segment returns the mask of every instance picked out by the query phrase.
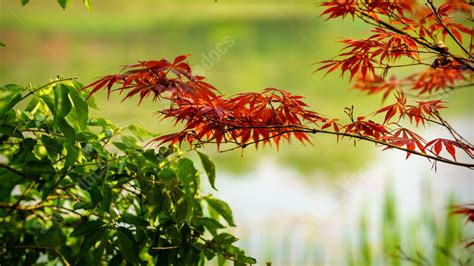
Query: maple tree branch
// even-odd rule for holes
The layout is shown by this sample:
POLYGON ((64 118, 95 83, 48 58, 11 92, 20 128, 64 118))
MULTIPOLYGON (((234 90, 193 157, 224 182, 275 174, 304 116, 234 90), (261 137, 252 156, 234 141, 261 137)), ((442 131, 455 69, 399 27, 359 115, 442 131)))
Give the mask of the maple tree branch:
POLYGON ((432 0, 427 0, 428 5, 432 13, 435 17, 437 21, 443 28, 448 34, 462 50, 462 51, 466 53, 469 58, 472 58, 472 56, 455 37, 451 31, 446 26, 436 10, 436 8, 434 5, 432 0))
POLYGON ((363 11, 359 10, 358 17, 368 24, 378 26, 382 26, 396 33, 410 38, 417 43, 431 50, 435 51, 440 54, 452 58, 462 65, 469 69, 469 70, 474 71, 474 66, 466 62, 464 58, 458 57, 452 54, 441 47, 434 45, 430 43, 425 39, 421 39, 414 37, 407 33, 397 28, 382 20, 376 20, 372 17, 363 11))
MULTIPOLYGON (((474 85, 474 83, 469 83, 467 84, 463 84, 455 86, 449 86, 445 89, 440 92, 436 93, 433 93, 427 96, 423 96, 418 94, 414 94, 407 92, 406 91, 406 90, 410 90, 409 88, 405 89, 403 89, 405 95, 410 97, 412 98, 425 99, 432 99, 442 97, 442 96, 450 94, 453 91, 458 89, 469 88, 473 87, 474 85)), ((404 86, 407 86, 407 84, 401 84, 402 88, 404 86)))
POLYGON ((441 123, 450 133, 456 141, 457 142, 462 146, 467 147, 462 149, 472 158, 474 159, 474 154, 470 150, 474 150, 474 146, 467 140, 454 129, 447 121, 442 118, 438 111, 434 111, 433 113, 438 119, 441 123))
MULTIPOLYGON (((359 134, 355 134, 325 130, 307 127, 300 126, 298 125, 294 126, 290 125, 281 125, 280 128, 287 128, 287 130, 281 131, 274 135, 244 144, 238 142, 230 141, 227 142, 237 145, 236 147, 221 151, 221 153, 226 152, 232 151, 236 149, 242 149, 254 144, 261 142, 267 141, 270 139, 281 136, 286 134, 298 132, 304 133, 315 134, 321 133, 322 134, 335 135, 341 137, 345 137, 362 140, 368 141, 380 145, 382 145, 388 148, 392 148, 407 152, 419 156, 436 161, 453 165, 459 166, 466 167, 470 169, 474 169, 474 164, 459 162, 455 161, 442 157, 421 152, 414 150, 412 150, 395 145, 382 140, 378 140, 374 138, 368 136, 364 136, 359 131, 359 134)), ((260 128, 268 128, 266 129, 277 128, 273 126, 260 126, 260 128)), ((232 130, 239 129, 234 125, 232 130)), ((256 128, 251 126, 241 128, 256 128)), ((221 122, 221 124, 226 125, 226 124, 221 122)))
MULTIPOLYGON (((396 13, 392 11, 393 12, 389 12, 391 13, 389 14, 395 18, 395 21, 399 21, 401 22, 418 36, 418 38, 424 39, 424 37, 420 35, 420 33, 410 25, 407 23, 406 23, 404 19, 395 14, 396 13)), ((430 36, 430 37, 434 42, 433 36, 430 36)), ((417 50, 416 52, 418 52, 417 50)))
POLYGON ((329 131, 323 130, 314 129, 310 132, 314 134, 320 133, 352 138, 368 141, 377 144, 407 152, 413 154, 430 159, 441 162, 458 166, 466 167, 470 169, 474 169, 474 164, 464 163, 450 160, 443 157, 431 155, 413 150, 412 150, 395 145, 388 143, 384 141, 374 139, 366 136, 346 133, 329 131))

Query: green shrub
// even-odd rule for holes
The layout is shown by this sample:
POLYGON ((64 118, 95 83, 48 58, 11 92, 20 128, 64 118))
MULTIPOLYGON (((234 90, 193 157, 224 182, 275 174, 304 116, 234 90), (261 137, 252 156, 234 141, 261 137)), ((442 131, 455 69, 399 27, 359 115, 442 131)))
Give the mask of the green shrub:
MULTIPOLYGON (((125 264, 197 265, 217 257, 219 263, 229 259, 239 265, 256 263, 254 259, 246 256, 242 250, 232 244, 238 239, 229 233, 222 232, 226 226, 234 226, 232 211, 226 203, 209 195, 201 195, 200 190, 200 174, 196 169, 192 160, 185 157, 186 153, 174 146, 144 149, 142 143, 153 135, 137 126, 120 128, 105 118, 89 118, 89 108, 94 106, 93 101, 86 99, 81 91, 82 85, 72 80, 56 80, 46 85, 38 88, 9 85, 0 88, 0 150, 0 265, 26 265, 47 261, 65 264, 94 265, 107 263, 111 265, 125 264)), ((207 155, 198 153, 212 187, 215 179, 214 165, 207 155)))

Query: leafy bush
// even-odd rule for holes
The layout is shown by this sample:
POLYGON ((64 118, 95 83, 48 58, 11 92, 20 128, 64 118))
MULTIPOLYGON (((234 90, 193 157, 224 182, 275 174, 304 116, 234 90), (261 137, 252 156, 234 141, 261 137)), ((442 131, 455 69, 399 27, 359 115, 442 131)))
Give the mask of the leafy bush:
MULTIPOLYGON (((174 146, 144 149, 141 143, 153 135, 143 129, 133 125, 122 129, 104 118, 89 118, 89 107, 94 107, 93 101, 85 99, 81 89, 82 85, 76 81, 59 79, 39 88, 6 85, 0 89, 0 137, 1 141, 0 178, 0 265, 32 264, 43 261, 55 261, 64 264, 96 265, 107 262, 111 265, 127 264, 196 265, 217 257, 220 263, 230 259, 239 265, 256 263, 254 259, 244 255, 243 251, 233 244, 238 238, 228 233, 222 232, 224 225, 235 226, 231 210, 226 203, 209 195, 201 195, 200 190, 200 175, 191 160, 183 156, 187 153, 174 146)), ((214 187, 215 167, 206 154, 198 153, 210 182, 214 187)))

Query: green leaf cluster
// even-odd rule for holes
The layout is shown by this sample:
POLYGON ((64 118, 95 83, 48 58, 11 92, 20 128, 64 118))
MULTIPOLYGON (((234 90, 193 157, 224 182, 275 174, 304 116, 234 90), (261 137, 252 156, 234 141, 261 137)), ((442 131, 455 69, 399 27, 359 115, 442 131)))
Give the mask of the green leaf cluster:
MULTIPOLYGON (((254 264, 255 260, 247 255, 235 245, 237 238, 225 230, 227 226, 235 226, 231 209, 228 204, 209 195, 203 195, 200 189, 200 173, 180 149, 174 146, 144 148, 143 143, 155 136, 144 129, 134 125, 121 128, 104 118, 89 116, 89 108, 94 107, 93 99, 87 99, 80 83, 70 79, 55 80, 41 87, 6 85, 0 88, 0 265, 35 264, 46 258, 49 262, 67 265, 201 265, 210 260, 231 261, 238 265, 254 264)), ((215 166, 207 155, 198 153, 212 188, 215 182, 215 166)))

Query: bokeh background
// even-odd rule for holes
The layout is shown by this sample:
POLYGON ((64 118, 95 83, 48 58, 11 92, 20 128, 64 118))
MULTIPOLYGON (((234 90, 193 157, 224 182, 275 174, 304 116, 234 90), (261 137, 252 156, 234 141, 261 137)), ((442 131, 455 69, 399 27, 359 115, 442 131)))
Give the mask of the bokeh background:
MULTIPOLYGON (((33 1, 22 8, 20 1, 0 0, 0 40, 8 45, 0 50, 0 81, 2 85, 10 83, 40 85, 57 76, 74 77, 86 85, 101 75, 118 72, 120 66, 142 60, 169 58, 190 53, 189 64, 224 93, 230 94, 276 87, 304 96, 313 109, 326 116, 344 118, 343 108, 355 105, 355 114, 366 115, 383 105, 380 97, 363 95, 350 89, 349 82, 336 74, 324 77, 324 73, 314 73, 316 62, 334 57, 341 47, 336 41, 342 38, 367 36, 368 26, 348 19, 342 21, 325 21, 319 15, 321 2, 313 0, 267 0, 263 1, 225 0, 216 1, 208 0, 100 0, 92 1, 93 11, 89 13, 79 0, 72 1, 65 11, 52 0, 33 1)), ((356 265, 398 263, 391 256, 399 244, 406 252, 419 252, 441 264, 446 261, 437 245, 443 246, 462 257, 463 252, 461 239, 474 234, 473 228, 463 227, 462 219, 447 217, 449 204, 474 202, 474 176, 472 171, 440 164, 436 172, 427 160, 416 158, 405 160, 403 152, 383 151, 371 144, 346 141, 337 142, 334 137, 316 136, 311 147, 299 144, 283 145, 278 152, 271 148, 220 153, 210 146, 205 148, 215 161, 218 169, 217 191, 211 192, 232 204, 238 226, 234 231, 241 237, 240 245, 261 262, 271 261, 275 265, 335 265, 352 263, 356 265)), ((160 103, 145 103, 139 106, 133 100, 121 103, 118 97, 107 99, 104 93, 95 97, 99 107, 95 114, 109 118, 120 125, 138 124, 155 133, 169 133, 177 128, 158 120, 152 113, 160 108, 160 103)), ((443 96, 450 106, 445 112, 448 119, 469 139, 474 139, 472 98, 474 94, 469 88, 443 96)), ((446 134, 428 126, 422 132, 427 138, 446 134)), ((405 75, 407 70, 402 70, 394 75, 405 75)))

